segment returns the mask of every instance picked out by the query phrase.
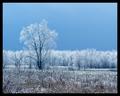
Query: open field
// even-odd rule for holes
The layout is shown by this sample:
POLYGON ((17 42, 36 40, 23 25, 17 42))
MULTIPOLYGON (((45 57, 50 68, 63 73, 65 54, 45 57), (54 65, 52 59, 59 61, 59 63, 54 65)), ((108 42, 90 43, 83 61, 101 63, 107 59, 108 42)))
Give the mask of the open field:
POLYGON ((3 92, 6 93, 117 93, 117 73, 116 71, 112 71, 106 70, 108 71, 103 70, 99 71, 94 70, 82 71, 66 71, 48 70, 39 71, 35 70, 20 70, 19 72, 15 70, 3 70, 3 92))

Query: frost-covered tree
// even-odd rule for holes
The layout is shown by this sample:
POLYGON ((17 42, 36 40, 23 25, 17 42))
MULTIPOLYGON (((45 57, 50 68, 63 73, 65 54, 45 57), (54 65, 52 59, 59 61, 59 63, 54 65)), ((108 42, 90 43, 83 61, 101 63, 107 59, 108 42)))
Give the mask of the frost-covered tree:
POLYGON ((34 67, 35 68, 36 67, 35 64, 36 59, 35 58, 34 59, 35 55, 33 51, 29 51, 25 50, 24 53, 23 64, 25 67, 25 64, 27 68, 32 69, 34 67))
POLYGON ((23 57, 24 58, 22 49, 21 51, 18 51, 14 52, 14 54, 12 58, 14 62, 15 67, 18 69, 20 69, 22 62, 23 57))
POLYGON ((57 34, 54 30, 50 30, 48 27, 47 22, 46 20, 42 20, 42 22, 40 23, 35 23, 30 25, 23 28, 20 34, 20 41, 22 41, 26 47, 30 50, 34 50, 35 56, 36 54, 35 60, 36 58, 36 62, 38 69, 43 69, 44 65, 46 61, 47 54, 49 53, 49 49, 51 49, 55 43, 54 40, 56 38, 57 34))
POLYGON ((8 64, 8 58, 7 54, 5 50, 3 50, 3 69, 5 69, 8 64))

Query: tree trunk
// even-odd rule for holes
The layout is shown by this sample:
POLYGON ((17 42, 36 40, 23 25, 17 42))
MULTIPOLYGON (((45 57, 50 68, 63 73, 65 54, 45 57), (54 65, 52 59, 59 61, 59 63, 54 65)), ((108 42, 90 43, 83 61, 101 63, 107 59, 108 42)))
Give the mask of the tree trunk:
POLYGON ((37 63, 38 69, 41 70, 42 70, 42 66, 41 66, 42 64, 41 60, 38 60, 37 63))

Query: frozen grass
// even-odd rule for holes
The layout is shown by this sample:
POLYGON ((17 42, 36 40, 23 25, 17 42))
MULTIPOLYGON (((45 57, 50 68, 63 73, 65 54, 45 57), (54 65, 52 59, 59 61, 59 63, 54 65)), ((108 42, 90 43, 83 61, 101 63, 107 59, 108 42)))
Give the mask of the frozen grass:
POLYGON ((20 70, 20 72, 19 72, 15 70, 3 70, 3 92, 6 93, 117 93, 117 72, 115 71, 103 71, 105 70, 99 71, 94 70, 84 71, 65 71, 45 70, 41 71, 37 70, 20 70))

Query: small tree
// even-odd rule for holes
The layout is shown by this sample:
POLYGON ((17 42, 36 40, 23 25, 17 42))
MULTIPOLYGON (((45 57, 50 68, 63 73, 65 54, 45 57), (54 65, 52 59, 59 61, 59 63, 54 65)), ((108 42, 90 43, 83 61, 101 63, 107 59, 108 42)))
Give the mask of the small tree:
POLYGON ((5 69, 8 64, 8 58, 7 54, 5 50, 3 50, 3 69, 5 69))
POLYGON ((22 63, 23 55, 23 51, 16 51, 15 53, 14 51, 14 56, 12 57, 14 62, 14 64, 18 71, 20 68, 22 63))

